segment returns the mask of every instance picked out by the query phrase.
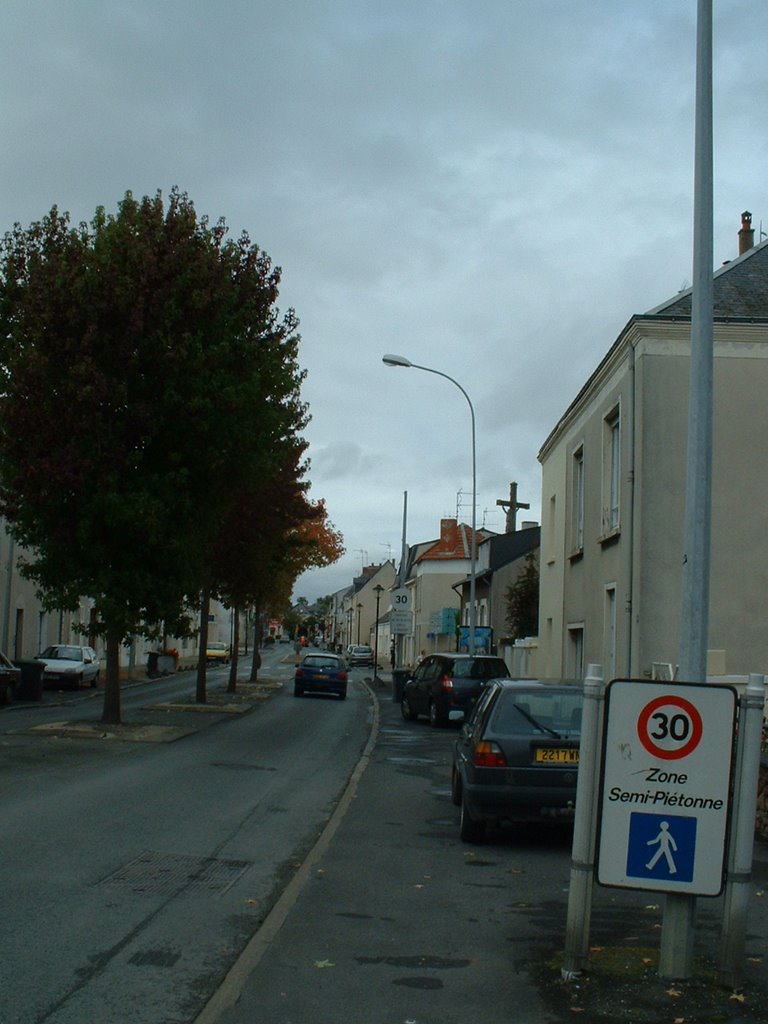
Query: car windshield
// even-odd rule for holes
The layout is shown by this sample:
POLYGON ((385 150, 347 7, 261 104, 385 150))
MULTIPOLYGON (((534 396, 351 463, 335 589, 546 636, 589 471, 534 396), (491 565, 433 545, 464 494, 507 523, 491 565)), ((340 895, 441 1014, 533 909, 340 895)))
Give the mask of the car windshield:
POLYGON ((559 738, 577 738, 580 734, 583 694, 578 689, 556 690, 543 687, 539 690, 517 691, 507 691, 497 703, 497 707, 493 716, 492 727, 495 732, 508 735, 533 735, 541 733, 559 738))
POLYGON ((44 651, 40 657, 55 660, 67 660, 78 661, 82 660, 82 655, 81 648, 73 646, 50 646, 44 651))
POLYGON ((316 668, 338 668, 340 663, 338 658, 327 656, 323 656, 309 655, 303 660, 302 665, 307 667, 316 668))
POLYGON ((225 650, 226 646, 224 643, 215 642, 207 644, 209 649, 218 650, 225 650))

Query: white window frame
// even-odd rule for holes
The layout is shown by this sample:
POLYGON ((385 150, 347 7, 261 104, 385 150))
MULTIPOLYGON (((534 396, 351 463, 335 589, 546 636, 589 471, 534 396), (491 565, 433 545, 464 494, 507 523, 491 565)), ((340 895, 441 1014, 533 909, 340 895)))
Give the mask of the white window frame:
POLYGON ((581 554, 584 549, 584 499, 585 495, 584 478, 584 446, 582 442, 572 453, 572 501, 571 506, 572 518, 571 522, 572 536, 572 554, 581 554))
POLYGON ((621 495, 621 432, 620 405, 618 404, 604 417, 603 498, 603 532, 604 536, 612 536, 620 530, 621 495))

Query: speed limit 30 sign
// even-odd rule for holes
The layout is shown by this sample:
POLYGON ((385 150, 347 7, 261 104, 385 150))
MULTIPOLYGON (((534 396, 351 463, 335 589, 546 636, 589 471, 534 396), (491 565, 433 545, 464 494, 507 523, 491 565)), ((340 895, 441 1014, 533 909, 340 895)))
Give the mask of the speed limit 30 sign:
POLYGON ((736 694, 732 687, 701 684, 615 680, 607 687, 597 855, 597 878, 601 884, 651 890, 716 896, 722 889, 736 704, 736 694))

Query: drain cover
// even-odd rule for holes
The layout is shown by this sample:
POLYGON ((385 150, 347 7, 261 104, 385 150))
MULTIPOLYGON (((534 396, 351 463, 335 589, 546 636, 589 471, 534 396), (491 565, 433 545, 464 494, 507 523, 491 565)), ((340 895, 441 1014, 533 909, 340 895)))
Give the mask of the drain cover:
POLYGON ((213 893, 222 893, 232 885, 251 864, 247 861, 235 861, 144 851, 136 858, 101 881, 99 885, 122 886, 135 893, 162 894, 198 893, 202 891, 213 893))

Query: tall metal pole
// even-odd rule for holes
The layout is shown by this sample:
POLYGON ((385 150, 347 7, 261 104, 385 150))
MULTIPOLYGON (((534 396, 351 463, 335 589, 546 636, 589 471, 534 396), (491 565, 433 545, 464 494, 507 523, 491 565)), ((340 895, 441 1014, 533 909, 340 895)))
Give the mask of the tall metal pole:
MULTIPOLYGON (((711 520, 713 348, 713 144, 712 119, 712 0, 698 0, 696 78, 693 276, 685 520, 679 662, 679 678, 684 681, 706 682, 709 600, 711 520)), ((696 897, 675 893, 666 896, 661 939, 659 976, 680 979, 691 977, 693 961, 693 927, 696 897)))
POLYGON ((476 631, 476 564, 477 560, 476 537, 477 476, 476 469, 476 429, 474 408, 468 394, 461 384, 452 377, 441 371, 428 367, 412 363, 404 357, 388 354, 383 357, 383 361, 386 365, 420 369, 444 378, 456 386, 461 392, 466 400, 469 407, 471 419, 472 488, 472 505, 470 551, 470 612, 468 653, 474 656, 476 647, 475 639, 476 631))

